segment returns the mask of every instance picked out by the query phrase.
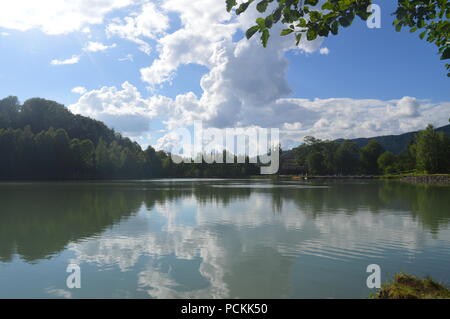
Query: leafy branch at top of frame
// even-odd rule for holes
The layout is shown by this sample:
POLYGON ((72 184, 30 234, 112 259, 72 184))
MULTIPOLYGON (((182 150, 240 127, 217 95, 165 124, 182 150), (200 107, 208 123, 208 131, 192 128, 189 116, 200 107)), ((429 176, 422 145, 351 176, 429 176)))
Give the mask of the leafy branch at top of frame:
MULTIPOLYGON (((234 8, 237 15, 244 13, 254 1, 258 12, 269 14, 257 18, 254 25, 245 32, 248 40, 258 32, 263 46, 266 47, 269 39, 272 26, 280 21, 288 27, 280 31, 283 36, 294 34, 297 46, 304 34, 307 40, 311 41, 320 36, 325 38, 330 34, 337 35, 342 27, 350 27, 356 16, 365 21, 370 17, 371 13, 367 11, 368 6, 372 4, 372 0, 329 0, 320 5, 318 0, 247 0, 242 3, 238 4, 236 0, 225 0, 228 13, 234 8)), ((421 29, 419 37, 437 46, 442 61, 450 58, 450 0, 398 0, 398 9, 392 14, 396 17, 393 23, 396 31, 401 31, 402 27, 409 27, 411 33, 421 29)), ((446 64, 446 68, 450 71, 450 64, 446 64)))
POLYGON ((256 2, 256 9, 261 13, 265 13, 268 9, 270 3, 276 3, 273 9, 267 16, 256 18, 256 24, 246 31, 246 36, 248 40, 258 31, 261 35, 261 42, 266 48, 270 35, 269 31, 274 24, 280 21, 284 24, 288 25, 288 28, 282 30, 281 35, 295 34, 296 44, 300 42, 303 34, 306 34, 307 40, 311 41, 320 36, 327 37, 330 33, 334 35, 338 34, 340 27, 347 27, 351 25, 355 17, 358 16, 365 21, 370 15, 367 11, 367 7, 371 4, 372 0, 330 0, 318 7, 319 0, 264 0, 258 1, 252 0, 248 0, 238 5, 237 0, 226 0, 227 10, 230 11, 236 7, 235 13, 239 15, 246 11, 252 2, 256 2))

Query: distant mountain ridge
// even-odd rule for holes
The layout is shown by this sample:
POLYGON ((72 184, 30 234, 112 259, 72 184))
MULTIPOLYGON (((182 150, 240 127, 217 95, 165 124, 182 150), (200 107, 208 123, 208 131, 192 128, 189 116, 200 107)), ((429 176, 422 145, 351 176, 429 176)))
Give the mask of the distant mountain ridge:
MULTIPOLYGON (((407 150, 408 146, 413 140, 415 135, 419 132, 417 131, 396 135, 392 135, 380 136, 367 138, 363 138, 347 139, 354 142, 355 142, 359 148, 363 147, 368 144, 369 140, 375 140, 387 151, 397 154, 407 150)), ((450 123, 449 125, 443 126, 436 129, 436 131, 440 132, 444 132, 445 135, 450 136, 450 123)), ((337 142, 341 142, 346 139, 338 139, 337 142)))

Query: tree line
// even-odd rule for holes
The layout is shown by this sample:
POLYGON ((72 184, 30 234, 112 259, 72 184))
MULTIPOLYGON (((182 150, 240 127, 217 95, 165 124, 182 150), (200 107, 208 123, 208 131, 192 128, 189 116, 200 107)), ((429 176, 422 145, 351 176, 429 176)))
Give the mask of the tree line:
POLYGON ((430 174, 441 173, 450 173, 450 138, 442 132, 437 132, 432 125, 428 125, 426 129, 417 133, 414 139, 409 145, 406 151, 396 154, 386 150, 375 140, 370 140, 367 145, 359 148, 355 142, 349 140, 339 141, 320 140, 310 136, 306 137, 303 144, 293 150, 298 165, 307 173, 314 175, 373 175, 407 173, 426 173, 430 174))
POLYGON ((0 180, 29 179, 95 179, 128 178, 185 177, 240 177, 258 174, 259 168, 254 164, 248 162, 241 164, 222 164, 190 163, 174 164, 171 158, 171 154, 161 151, 157 151, 150 146, 144 150, 136 143, 109 128, 101 122, 85 117, 73 114, 64 106, 53 101, 36 98, 25 101, 22 106, 16 97, 8 97, 0 101, 0 180))
MULTIPOLYGON (((234 164, 220 163, 208 164, 204 161, 175 164, 170 153, 156 150, 150 146, 143 150, 140 145, 123 136, 99 121, 73 114, 64 106, 53 101, 37 98, 30 99, 21 104, 16 97, 8 97, 0 101, 0 180, 29 179, 96 179, 182 177, 243 177, 260 174, 259 166, 250 162, 247 156, 244 163, 238 163, 236 156, 231 154, 234 158, 234 164)), ((361 147, 349 140, 328 141, 306 136, 303 144, 293 149, 297 163, 305 173, 316 175, 368 175, 391 174, 409 172, 446 173, 450 172, 450 138, 443 133, 436 131, 431 125, 419 133, 405 151, 397 154, 387 151, 375 140, 370 140, 367 145, 361 147)))

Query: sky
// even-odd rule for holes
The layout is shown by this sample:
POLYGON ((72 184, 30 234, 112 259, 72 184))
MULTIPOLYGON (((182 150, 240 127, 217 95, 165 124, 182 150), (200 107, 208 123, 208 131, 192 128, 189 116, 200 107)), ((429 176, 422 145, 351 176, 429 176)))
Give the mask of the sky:
POLYGON ((303 40, 297 48, 292 36, 279 37, 282 25, 278 24, 273 27, 267 48, 263 48, 257 35, 249 41, 244 37, 245 30, 253 25, 258 14, 253 5, 241 16, 226 12, 224 0, 39 0, 0 1, 0 99, 13 94, 22 101, 34 97, 47 98, 66 105, 72 112, 98 119, 144 146, 151 145, 158 149, 169 150, 177 138, 175 128, 188 127, 200 119, 205 127, 225 128, 246 127, 280 128, 282 148, 290 148, 301 143, 304 137, 310 135, 325 139, 367 137, 401 133, 422 129, 429 123, 438 126, 446 125, 450 116, 450 80, 434 45, 419 39, 418 33, 395 32, 392 23, 396 1, 373 1, 381 7, 381 28, 368 28, 365 22, 355 20, 351 27, 343 29, 339 35, 309 41, 303 40))

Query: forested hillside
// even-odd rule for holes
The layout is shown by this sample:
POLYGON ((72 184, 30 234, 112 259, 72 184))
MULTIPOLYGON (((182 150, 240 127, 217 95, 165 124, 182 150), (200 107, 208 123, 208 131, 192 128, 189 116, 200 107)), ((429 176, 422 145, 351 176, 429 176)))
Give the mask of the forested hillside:
MULTIPOLYGON (((407 150, 409 145, 414 141, 414 137, 419 132, 409 132, 402 134, 398 135, 394 135, 380 136, 368 138, 361 138, 351 139, 351 141, 355 142, 358 147, 363 147, 367 145, 370 140, 375 140, 387 151, 389 151, 395 154, 399 154, 407 150)), ((450 125, 447 125, 436 129, 437 132, 443 132, 445 135, 450 137, 450 125)))
POLYGON ((53 101, 37 98, 30 99, 21 104, 16 97, 8 97, 0 101, 0 180, 29 179, 68 179, 131 178, 174 177, 214 177, 229 176, 234 177, 255 174, 260 170, 253 164, 240 164, 232 165, 220 164, 208 165, 204 164, 185 164, 175 165, 172 161, 170 155, 162 151, 156 151, 150 146, 143 152, 140 145, 122 136, 99 121, 73 114, 64 106, 53 101))
POLYGON ((407 173, 426 173, 430 174, 443 173, 450 173, 450 137, 444 133, 450 126, 435 129, 429 124, 424 130, 417 132, 395 136, 366 139, 346 140, 337 140, 333 141, 316 139, 310 136, 306 137, 303 144, 290 151, 290 156, 298 166, 289 168, 291 173, 307 173, 315 175, 373 175, 407 173), (394 148, 405 148, 398 154, 389 151, 394 148))
MULTIPOLYGON (((242 164, 219 164, 193 163, 173 164, 170 154, 163 151, 156 151, 150 145, 146 150, 142 150, 140 145, 122 136, 99 121, 73 114, 64 106, 53 101, 37 98, 30 99, 21 104, 16 97, 8 97, 0 101, 0 180, 67 179, 105 179, 128 178, 177 177, 240 177, 260 174, 258 165, 248 163, 242 164)), ((445 173, 450 171, 450 125, 435 129, 431 125, 424 131, 408 133, 396 136, 384 136, 364 139, 325 141, 309 137, 305 138, 305 143, 283 154, 281 160, 283 174, 283 159, 293 154, 294 169, 290 168, 290 173, 306 173, 318 175, 352 175, 357 174, 372 175, 419 171, 431 173, 445 173)))

